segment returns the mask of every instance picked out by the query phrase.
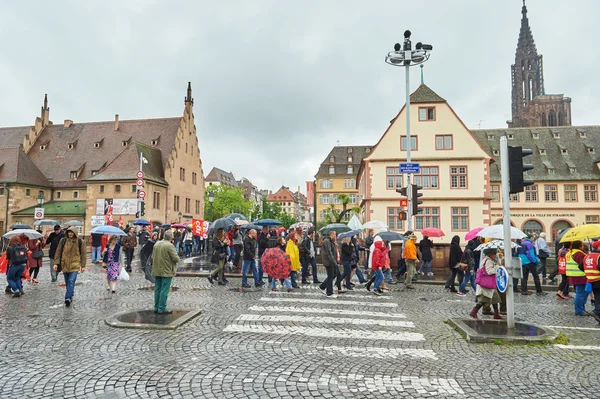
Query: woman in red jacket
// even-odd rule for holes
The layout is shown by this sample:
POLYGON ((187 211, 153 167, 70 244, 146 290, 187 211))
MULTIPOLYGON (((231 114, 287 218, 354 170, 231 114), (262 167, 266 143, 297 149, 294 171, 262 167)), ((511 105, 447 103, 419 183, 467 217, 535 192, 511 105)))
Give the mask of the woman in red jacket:
POLYGON ((374 290, 374 294, 378 296, 382 295, 383 291, 380 286, 384 278, 382 269, 385 268, 386 256, 388 249, 385 245, 383 241, 374 241, 374 250, 372 260, 372 269, 375 273, 374 290))
POLYGON ((39 269, 42 265, 43 258, 43 254, 42 250, 45 246, 44 240, 40 239, 34 240, 30 239, 27 244, 29 252, 27 266, 29 270, 30 274, 29 282, 38 283, 37 276, 38 278, 39 269))

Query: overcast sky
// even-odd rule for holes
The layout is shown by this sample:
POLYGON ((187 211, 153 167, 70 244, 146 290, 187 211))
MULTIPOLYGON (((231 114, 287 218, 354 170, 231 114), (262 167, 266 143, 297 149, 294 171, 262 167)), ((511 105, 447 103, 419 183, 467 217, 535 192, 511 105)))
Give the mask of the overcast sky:
MULTIPOLYGON (((251 179, 258 187, 276 190, 282 183, 294 189, 312 178, 333 145, 374 145, 404 103, 404 70, 387 65, 383 59, 407 28, 413 31, 413 42, 433 43, 434 51, 424 69, 425 83, 446 99, 469 128, 505 127, 510 116, 510 66, 513 61, 521 22, 521 0, 335 1, 238 0, 234 1, 38 1, 0 3, 0 36, 3 42, 0 57, 0 126, 32 125, 39 112, 44 93, 49 95, 51 118, 56 124, 70 118, 75 122, 112 120, 117 112, 122 120, 181 116, 187 81, 192 82, 196 123, 205 175, 215 166, 251 179)), ((598 33, 595 28, 600 10, 600 0, 527 0, 529 18, 538 52, 544 56, 545 88, 547 93, 562 93, 572 98, 573 125, 600 124, 598 33)), ((420 82, 419 69, 413 67, 411 85, 414 90, 420 82)))

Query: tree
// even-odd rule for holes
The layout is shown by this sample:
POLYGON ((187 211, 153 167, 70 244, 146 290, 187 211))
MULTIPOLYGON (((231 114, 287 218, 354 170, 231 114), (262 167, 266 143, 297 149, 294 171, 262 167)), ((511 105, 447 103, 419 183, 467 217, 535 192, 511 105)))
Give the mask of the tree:
POLYGON ((214 192, 214 202, 212 205, 212 217, 214 221, 230 213, 240 213, 244 215, 250 215, 251 203, 245 199, 243 195, 244 193, 243 189, 231 187, 223 185, 211 185, 206 189, 205 196, 205 215, 211 216, 211 205, 208 199, 209 192, 214 192))
POLYGON ((361 213, 361 207, 353 207, 348 209, 348 205, 351 201, 350 195, 346 194, 337 194, 337 199, 341 202, 342 206, 342 211, 336 209, 334 204, 329 205, 331 206, 326 210, 325 215, 325 219, 329 221, 329 223, 340 223, 347 214, 352 213, 361 213))
POLYGON ((278 220, 282 222, 283 227, 284 227, 287 229, 293 224, 297 222, 296 218, 289 215, 285 213, 282 213, 278 219, 278 220))

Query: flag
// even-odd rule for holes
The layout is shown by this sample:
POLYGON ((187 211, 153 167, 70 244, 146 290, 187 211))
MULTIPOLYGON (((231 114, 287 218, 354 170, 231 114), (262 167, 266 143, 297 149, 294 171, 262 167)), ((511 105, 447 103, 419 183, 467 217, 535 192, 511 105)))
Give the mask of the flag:
POLYGON ((119 218, 118 224, 119 228, 122 228, 123 226, 123 219, 121 215, 119 218))
POLYGON ((192 219, 192 232, 194 236, 196 236, 203 237, 205 233, 204 230, 204 221, 199 219, 192 219))

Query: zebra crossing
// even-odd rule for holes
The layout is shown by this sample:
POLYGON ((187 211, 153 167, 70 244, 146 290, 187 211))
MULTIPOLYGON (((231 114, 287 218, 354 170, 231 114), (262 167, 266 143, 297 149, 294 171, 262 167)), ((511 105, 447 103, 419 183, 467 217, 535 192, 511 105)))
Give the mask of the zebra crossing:
MULTIPOLYGON (((392 296, 376 296, 364 291, 354 291, 340 295, 336 298, 327 298, 310 285, 291 292, 280 291, 276 292, 270 291, 261 297, 256 304, 249 306, 247 312, 239 316, 224 328, 224 332, 255 334, 270 343, 279 344, 276 337, 297 336, 311 338, 312 346, 305 352, 307 356, 325 354, 335 357, 348 358, 369 357, 375 359, 391 359, 410 358, 425 362, 438 360, 436 353, 431 349, 405 347, 413 343, 422 343, 426 341, 425 335, 417 331, 415 323, 407 319, 406 315, 399 312, 399 306, 392 296), (319 338, 336 339, 336 344, 331 346, 328 340, 319 344, 319 338), (356 339, 369 341, 364 347, 356 347, 356 339)), ((453 379, 430 378, 415 376, 402 376, 364 375, 335 375, 328 379, 328 384, 332 384, 332 379, 344 386, 353 385, 357 392, 383 392, 394 393, 407 391, 425 393, 429 396, 442 396, 464 394, 459 384, 453 379)))

